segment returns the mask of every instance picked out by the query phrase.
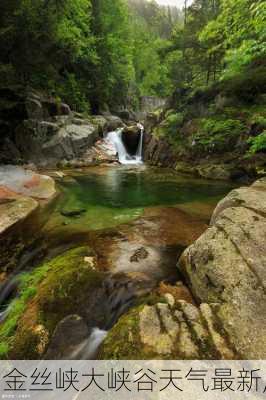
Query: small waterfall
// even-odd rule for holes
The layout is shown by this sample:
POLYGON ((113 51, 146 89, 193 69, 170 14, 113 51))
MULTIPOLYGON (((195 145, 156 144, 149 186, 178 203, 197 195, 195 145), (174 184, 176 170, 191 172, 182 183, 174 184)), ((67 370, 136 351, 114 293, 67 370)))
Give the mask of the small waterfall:
POLYGON ((141 162, 142 160, 143 145, 144 129, 144 128, 142 124, 138 123, 137 125, 139 128, 141 132, 140 135, 140 139, 136 155, 136 158, 140 160, 141 162))
POLYGON ((95 327, 96 328, 93 328, 89 337, 81 343, 69 354, 68 359, 85 360, 90 360, 97 359, 97 355, 99 348, 101 344, 104 340, 108 332, 95 327))
POLYGON ((123 129, 120 128, 115 131, 110 132, 106 134, 105 141, 109 149, 109 154, 118 154, 118 159, 121 164, 141 164, 142 162, 143 137, 144 135, 144 127, 140 124, 137 125, 141 131, 140 135, 140 139, 136 155, 132 156, 128 153, 122 140, 122 135, 123 129))
POLYGON ((97 355, 98 350, 101 344, 104 340, 107 335, 108 332, 104 330, 102 330, 98 328, 94 328, 90 336, 88 345, 86 351, 86 359, 92 359, 96 357, 97 355))

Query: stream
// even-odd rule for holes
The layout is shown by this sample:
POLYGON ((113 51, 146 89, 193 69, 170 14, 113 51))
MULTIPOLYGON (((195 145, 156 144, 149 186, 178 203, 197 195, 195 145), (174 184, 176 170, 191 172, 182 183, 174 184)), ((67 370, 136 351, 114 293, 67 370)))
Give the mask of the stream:
MULTIPOLYGON (((214 208, 219 200, 230 191, 232 185, 222 182, 198 180, 179 175, 172 171, 149 167, 141 163, 141 148, 137 152, 136 157, 130 159, 125 153, 125 148, 119 147, 122 141, 117 142, 117 136, 112 133, 107 139, 116 147, 108 150, 118 152, 119 159, 124 161, 124 165, 108 165, 64 171, 63 177, 57 178, 57 184, 60 194, 53 206, 45 215, 46 221, 41 231, 47 250, 45 260, 50 259, 66 250, 87 244, 97 253, 97 268, 106 273, 106 278, 103 282, 103 295, 95 307, 95 314, 102 315, 101 324, 89 320, 90 336, 68 354, 68 358, 90 359, 97 357, 97 349, 109 330, 123 314, 133 306, 138 298, 148 294, 162 282, 172 284, 183 279, 179 274, 176 264, 184 249, 199 237, 207 227, 214 208)), ((3 321, 7 316, 10 299, 17 295, 17 285, 19 274, 28 267, 30 256, 34 257, 39 249, 35 249, 22 260, 15 273, 1 290, 1 313, 0 317, 3 321)))

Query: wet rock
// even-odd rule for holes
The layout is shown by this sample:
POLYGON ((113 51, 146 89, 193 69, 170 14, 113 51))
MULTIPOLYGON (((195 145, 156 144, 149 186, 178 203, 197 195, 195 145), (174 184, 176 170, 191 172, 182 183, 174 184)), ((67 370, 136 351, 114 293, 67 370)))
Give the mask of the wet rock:
POLYGON ((147 258, 149 254, 147 250, 143 247, 142 247, 137 250, 136 251, 130 258, 130 262, 139 262, 139 260, 142 260, 147 258))
MULTIPOLYGON (((265 249, 266 237, 266 221, 265 217, 266 191, 266 180, 262 180, 248 188, 243 188, 232 191, 229 195, 218 204, 211 220, 211 227, 192 245, 184 252, 180 260, 180 266, 188 281, 194 296, 201 302, 210 304, 215 303, 215 317, 219 322, 219 333, 223 330, 241 358, 250 359, 258 359, 265 358, 266 340, 265 332, 266 306, 265 284, 266 280, 266 253, 265 249)), ((208 310, 207 306, 203 310, 205 319, 208 310)), ((210 323, 209 330, 213 331, 210 323)), ((218 325, 213 323, 213 327, 218 325)))
POLYGON ((140 135, 141 131, 139 127, 136 125, 132 125, 134 126, 129 126, 124 128, 122 134, 122 140, 129 154, 134 155, 136 154, 138 147, 140 139, 140 135))
POLYGON ((105 116, 105 117, 107 121, 105 128, 107 132, 110 132, 122 127, 126 126, 125 125, 121 119, 122 118, 120 118, 116 116, 110 115, 105 116))
MULTIPOLYGON (((12 227, 20 222, 24 221, 27 218, 38 208, 38 202, 34 199, 21 196, 17 196, 18 197, 8 200, 12 200, 5 203, 0 204, 0 235, 4 235, 4 232, 8 231, 12 227)), ((1 193, 1 187, 0 189, 0 195, 1 193)))
POLYGON ((62 215, 66 217, 77 217, 82 216, 80 215, 86 212, 86 209, 74 209, 72 210, 62 210, 60 211, 61 215, 62 215))
POLYGON ((217 322, 212 315, 206 317, 206 307, 199 308, 185 301, 177 301, 174 305, 171 298, 171 306, 166 303, 158 302, 153 305, 146 304, 130 310, 126 315, 122 316, 114 327, 108 332, 107 336, 100 349, 100 357, 103 359, 217 359, 217 357, 225 359, 235 358, 235 354, 223 335, 218 333, 215 328, 217 322), (205 321, 208 317, 208 323, 205 321))
POLYGON ((230 180, 232 173, 232 167, 224 164, 217 165, 213 164, 209 165, 205 165, 199 166, 195 168, 199 176, 207 179, 222 180, 230 180))
POLYGON ((0 166, 0 186, 2 189, 2 199, 3 197, 3 189, 8 190, 15 193, 40 199, 49 199, 53 197, 56 193, 54 180, 48 176, 38 174, 30 170, 27 170, 21 167, 10 165, 0 166))
POLYGON ((89 330, 87 325, 83 318, 78 315, 69 315, 59 322, 56 328, 52 338, 48 349, 45 355, 45 359, 49 360, 64 359, 70 359, 72 354, 79 345, 89 337, 89 330))
MULTIPOLYGON (((80 247, 68 251, 39 266, 36 274, 41 274, 42 279, 36 279, 35 271, 32 271, 32 278, 35 283, 34 290, 31 296, 28 296, 25 302, 25 306, 17 316, 18 321, 16 330, 13 334, 9 352, 12 359, 41 359, 51 344, 50 355, 56 358, 60 353, 62 357, 70 350, 66 345, 75 346, 88 333, 80 316, 84 319, 89 329, 100 324, 102 318, 97 307, 97 302, 101 304, 103 274, 95 269, 92 262, 88 262, 87 257, 94 257, 93 251, 87 247, 80 247), (42 335, 38 328, 42 326, 42 335)), ((5 323, 9 324, 8 317, 5 323)))

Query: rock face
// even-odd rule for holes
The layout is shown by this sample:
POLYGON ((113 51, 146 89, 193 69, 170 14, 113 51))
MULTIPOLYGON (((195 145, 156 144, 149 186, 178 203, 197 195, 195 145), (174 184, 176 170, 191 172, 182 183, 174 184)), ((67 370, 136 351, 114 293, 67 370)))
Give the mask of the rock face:
POLYGON ((125 127, 122 133, 122 140, 127 150, 130 155, 135 155, 137 151, 140 139, 140 134, 141 132, 138 126, 136 125, 132 126, 125 127))
POLYGON ((116 116, 113 121, 111 115, 108 122, 103 116, 96 116, 88 118, 84 118, 82 114, 74 113, 70 110, 69 106, 54 99, 32 91, 16 99, 16 104, 19 104, 21 112, 16 107, 11 110, 14 116, 9 114, 3 115, 3 120, 0 125, 6 125, 5 134, 0 144, 0 161, 7 163, 33 163, 44 166, 53 166, 64 160, 68 161, 82 156, 88 148, 92 146, 97 140, 108 128, 108 124, 119 126, 123 125, 122 121, 116 116))
POLYGON ((146 304, 132 310, 121 318, 108 334, 100 350, 101 359, 218 359, 216 358, 228 359, 235 358, 235 354, 231 346, 228 342, 216 328, 216 317, 211 307, 207 304, 202 304, 200 309, 188 302, 180 299, 176 299, 169 293, 164 294, 164 302, 160 301, 152 305, 146 304))
POLYGON ((153 136, 149 134, 145 134, 144 141, 144 160, 150 164, 153 165, 165 167, 169 167, 174 168, 177 161, 177 157, 174 153, 172 148, 166 140, 162 139, 160 140, 153 136))
POLYGON ((45 355, 45 359, 49 360, 68 359, 75 351, 80 344, 88 339, 89 335, 89 331, 88 327, 83 318, 78 315, 69 315, 59 322, 52 337, 50 345, 45 355))
MULTIPOLYGON (((30 170, 26 170, 21 167, 10 165, 0 166, 0 187, 18 194, 28 196, 39 199, 48 199, 54 196, 56 192, 55 187, 55 183, 53 179, 48 176, 38 174, 30 170)), ((2 196, 4 195, 4 191, 2 191, 2 196)), ((0 194, 1 197, 1 191, 0 194)))
POLYGON ((219 203, 213 214, 210 228, 191 246, 185 251, 180 260, 180 266, 188 281, 192 292, 199 302, 208 303, 213 309, 221 327, 241 358, 248 359, 264 359, 266 355, 266 337, 265 332, 266 310, 266 297, 265 292, 266 270, 266 180, 265 178, 248 187, 234 190, 219 203))
MULTIPOLYGON (((44 200, 47 202, 55 196, 56 191, 53 179, 47 176, 38 174, 20 167, 7 165, 0 167, 0 266, 0 273, 5 274, 12 270, 16 265, 16 263, 26 247, 32 243, 38 234, 38 226, 39 224, 38 215, 39 200, 44 200)), ((2 280, 6 277, 2 275, 2 280)))

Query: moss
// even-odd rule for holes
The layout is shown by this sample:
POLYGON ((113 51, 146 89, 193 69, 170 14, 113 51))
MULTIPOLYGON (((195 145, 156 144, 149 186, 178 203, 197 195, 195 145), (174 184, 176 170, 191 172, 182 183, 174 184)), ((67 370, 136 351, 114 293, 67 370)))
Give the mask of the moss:
POLYGON ((141 343, 139 332, 139 315, 144 306, 144 305, 131 309, 128 313, 121 317, 117 323, 109 332, 100 349, 99 359, 131 360, 152 359, 156 358, 156 354, 141 343))
POLYGON ((3 358, 7 355, 18 358, 40 358, 48 344, 50 338, 58 322, 67 315, 79 312, 86 302, 92 292, 92 289, 100 286, 102 281, 102 273, 96 271, 86 262, 84 258, 92 254, 91 250, 86 247, 81 247, 69 251, 42 265, 33 271, 32 273, 24 274, 21 279, 19 297, 10 304, 11 310, 8 317, 1 327, 0 332, 0 347, 3 350, 1 354, 3 358))

